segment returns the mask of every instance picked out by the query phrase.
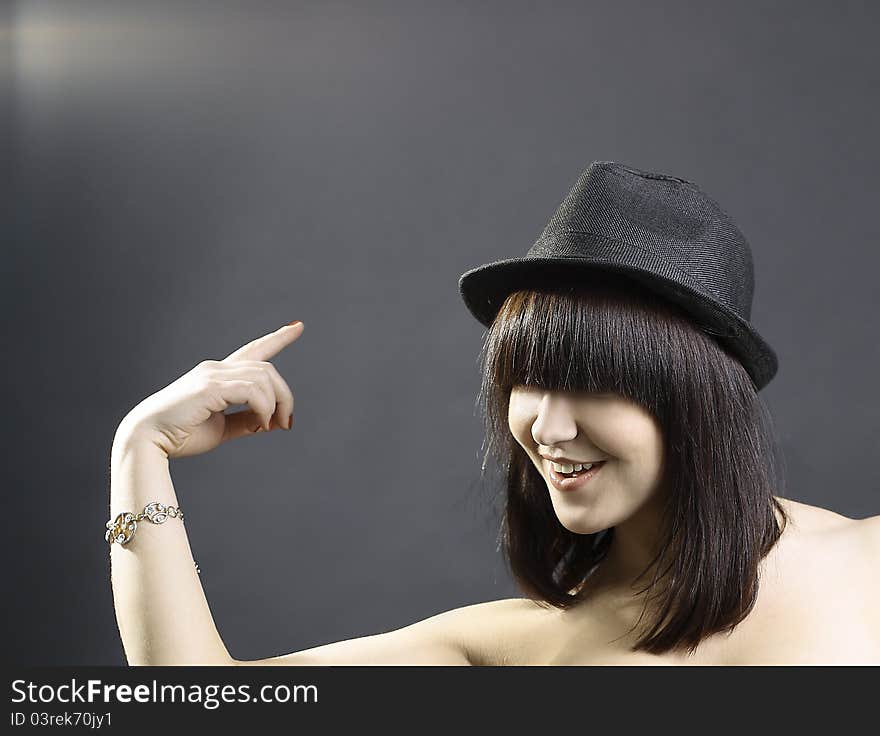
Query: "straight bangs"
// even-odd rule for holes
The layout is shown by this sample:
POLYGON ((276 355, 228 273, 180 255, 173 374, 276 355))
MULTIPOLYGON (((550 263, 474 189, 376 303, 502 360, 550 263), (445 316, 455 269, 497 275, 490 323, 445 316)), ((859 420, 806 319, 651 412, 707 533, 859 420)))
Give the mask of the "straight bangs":
POLYGON ((703 638, 713 633, 732 630, 751 610, 757 597, 759 563, 780 537, 788 516, 773 494, 782 492, 782 466, 771 416, 743 365, 713 338, 713 332, 676 307, 625 275, 592 272, 573 281, 564 279, 509 294, 483 339, 480 402, 485 425, 483 471, 493 459, 504 473, 505 499, 499 542, 518 587, 537 603, 564 608, 577 604, 589 594, 589 577, 613 544, 614 527, 594 534, 576 534, 563 527, 556 516, 544 478, 508 429, 509 395, 514 386, 531 386, 553 391, 618 394, 653 414, 663 431, 664 456, 662 486, 668 492, 662 523, 660 552, 642 574, 654 570, 647 585, 643 617, 653 603, 647 630, 632 648, 657 654, 684 647, 693 652, 703 638), (779 528, 775 512, 783 518, 779 528))
POLYGON ((678 356, 666 353, 676 340, 661 334, 664 328, 691 329, 683 317, 657 322, 658 311, 665 310, 671 317, 672 305, 651 300, 651 295, 624 290, 637 288, 635 284, 615 289, 607 278, 600 281, 594 276, 595 282, 516 292, 507 297, 488 334, 484 346, 487 362, 483 375, 494 387, 505 392, 518 385, 539 387, 547 390, 596 393, 615 392, 643 405, 668 386, 670 366, 678 356))

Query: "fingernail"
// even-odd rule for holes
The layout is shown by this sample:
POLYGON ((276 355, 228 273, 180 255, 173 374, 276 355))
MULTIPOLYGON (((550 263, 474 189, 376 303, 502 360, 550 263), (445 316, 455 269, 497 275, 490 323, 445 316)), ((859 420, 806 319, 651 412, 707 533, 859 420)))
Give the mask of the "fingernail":
POLYGON ((296 320, 288 323, 284 326, 294 326, 298 324, 302 324, 300 320, 296 320))
POLYGON ((291 414, 289 418, 288 425, 287 429, 290 430, 292 426, 293 414, 291 414))

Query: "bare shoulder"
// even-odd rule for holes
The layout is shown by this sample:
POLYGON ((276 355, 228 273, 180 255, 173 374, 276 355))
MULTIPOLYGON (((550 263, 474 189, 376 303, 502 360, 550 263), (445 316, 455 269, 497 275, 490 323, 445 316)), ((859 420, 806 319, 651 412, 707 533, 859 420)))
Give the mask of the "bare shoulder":
POLYGON ((880 567, 880 514, 864 518, 852 520, 852 529, 850 533, 852 538, 853 558, 858 561, 853 564, 854 569, 864 571, 863 578, 854 581, 864 592, 867 605, 865 610, 873 612, 871 616, 875 626, 874 630, 880 641, 880 577, 876 572, 880 567))
POLYGON ((527 598, 507 598, 474 604, 454 609, 437 615, 434 620, 448 630, 450 638, 454 638, 472 665, 491 666, 522 662, 530 659, 529 648, 535 640, 533 636, 548 619, 548 607, 527 598))
POLYGON ((854 519, 825 508, 777 497, 789 515, 792 525, 783 533, 783 548, 786 544, 793 554, 785 555, 806 571, 815 572, 826 569, 839 579, 851 576, 863 586, 868 582, 863 578, 880 563, 880 515, 861 519, 854 519))
POLYGON ((798 532, 806 534, 824 534, 845 536, 850 535, 860 536, 867 535, 869 539, 880 535, 880 515, 857 519, 851 518, 829 509, 779 497, 776 497, 790 515, 798 532))
POLYGON ((775 498, 784 508, 793 524, 792 535, 801 534, 817 534, 842 530, 850 527, 855 520, 838 513, 832 510, 776 496, 775 498))
MULTIPOLYGON (((880 515, 875 515, 866 518, 854 520, 855 535, 863 553, 872 570, 880 569, 880 515)), ((880 602, 880 579, 876 575, 872 575, 873 587, 879 604, 880 602)))

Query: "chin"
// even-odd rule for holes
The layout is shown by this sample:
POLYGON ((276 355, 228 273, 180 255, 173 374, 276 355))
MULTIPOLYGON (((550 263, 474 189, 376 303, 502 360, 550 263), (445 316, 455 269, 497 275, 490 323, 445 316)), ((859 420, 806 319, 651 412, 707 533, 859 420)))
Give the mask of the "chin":
POLYGON ((569 531, 575 534, 582 535, 586 535, 595 534, 602 531, 607 528, 601 525, 571 524, 563 523, 562 525, 569 531))
POLYGON ((584 535, 597 533, 606 529, 610 526, 595 513, 585 508, 558 508, 554 503, 554 510, 559 521, 562 526, 572 533, 584 535))

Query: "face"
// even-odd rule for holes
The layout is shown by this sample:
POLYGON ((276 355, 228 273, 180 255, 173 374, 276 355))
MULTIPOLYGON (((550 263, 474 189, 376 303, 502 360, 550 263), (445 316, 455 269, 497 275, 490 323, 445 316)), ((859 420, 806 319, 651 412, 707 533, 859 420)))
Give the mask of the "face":
POLYGON ((533 387, 517 386, 511 392, 508 419, 510 429, 544 479, 556 514, 563 526, 574 533, 586 534, 617 526, 647 507, 652 500, 658 500, 663 468, 662 434, 658 423, 646 410, 617 394, 599 394, 553 391, 533 387), (584 484, 573 490, 558 490, 550 480, 551 465, 541 454, 585 461, 605 460, 598 472, 584 484))

